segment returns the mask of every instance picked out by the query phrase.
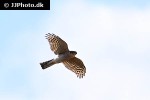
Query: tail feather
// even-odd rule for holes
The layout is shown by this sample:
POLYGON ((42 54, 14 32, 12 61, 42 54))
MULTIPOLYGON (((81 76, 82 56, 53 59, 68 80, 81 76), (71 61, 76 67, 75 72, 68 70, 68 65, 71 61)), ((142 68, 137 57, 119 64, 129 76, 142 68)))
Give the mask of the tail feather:
POLYGON ((54 59, 47 61, 40 63, 40 64, 43 70, 44 69, 45 69, 55 64, 53 60, 54 59))

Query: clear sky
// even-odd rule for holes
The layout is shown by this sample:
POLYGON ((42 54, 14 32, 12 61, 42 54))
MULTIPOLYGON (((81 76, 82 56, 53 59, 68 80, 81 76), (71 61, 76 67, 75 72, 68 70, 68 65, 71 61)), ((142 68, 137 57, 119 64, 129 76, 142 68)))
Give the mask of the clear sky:
POLYGON ((150 0, 51 0, 51 10, 39 11, 0 11, 0 84, 0 99, 3 100, 150 100, 150 0), (44 37, 46 33, 53 33, 59 36, 68 43, 70 50, 75 50, 79 53, 76 56, 82 59, 87 69, 87 73, 83 79, 78 79, 75 74, 64 67, 63 64, 57 64, 45 70, 42 70, 39 63, 56 57, 50 49, 48 42, 44 37))

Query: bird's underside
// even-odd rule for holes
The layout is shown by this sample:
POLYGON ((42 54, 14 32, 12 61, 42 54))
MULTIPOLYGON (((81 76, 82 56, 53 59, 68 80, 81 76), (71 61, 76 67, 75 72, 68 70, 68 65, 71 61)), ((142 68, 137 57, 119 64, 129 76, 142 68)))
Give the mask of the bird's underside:
POLYGON ((55 64, 62 63, 63 63, 65 67, 73 72, 78 76, 76 77, 83 78, 84 75, 85 77, 86 69, 82 61, 83 60, 81 60, 78 58, 74 56, 78 53, 75 51, 69 51, 67 43, 59 37, 54 34, 52 34, 48 33, 47 35, 46 33, 46 38, 48 41, 50 45, 50 49, 57 55, 58 55, 58 58, 49 60, 50 61, 46 61, 41 63, 40 64, 43 70, 44 69, 45 69, 55 64))

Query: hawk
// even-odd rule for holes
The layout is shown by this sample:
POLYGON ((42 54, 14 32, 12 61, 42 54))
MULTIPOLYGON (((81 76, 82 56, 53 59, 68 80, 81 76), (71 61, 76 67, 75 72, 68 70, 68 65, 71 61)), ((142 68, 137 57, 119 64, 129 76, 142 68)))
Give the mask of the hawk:
POLYGON ((74 56, 78 53, 75 51, 70 51, 68 47, 67 43, 58 36, 57 36, 54 34, 47 33, 49 34, 45 34, 47 35, 45 36, 48 41, 50 45, 50 49, 56 54, 54 55, 58 55, 59 56, 55 59, 51 59, 51 60, 40 63, 40 64, 43 70, 44 69, 45 69, 55 64, 62 63, 63 63, 65 67, 73 72, 78 76, 76 77, 83 78, 84 75, 85 77, 86 69, 86 68, 83 63, 82 60, 81 60, 78 58, 74 56))

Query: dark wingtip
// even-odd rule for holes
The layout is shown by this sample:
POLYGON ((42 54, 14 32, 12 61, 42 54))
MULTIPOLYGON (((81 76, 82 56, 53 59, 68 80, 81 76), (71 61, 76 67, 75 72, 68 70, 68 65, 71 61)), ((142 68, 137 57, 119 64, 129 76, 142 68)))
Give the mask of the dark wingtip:
POLYGON ((49 33, 45 34, 45 36, 47 40, 49 36, 56 36, 56 35, 52 33, 49 33))

